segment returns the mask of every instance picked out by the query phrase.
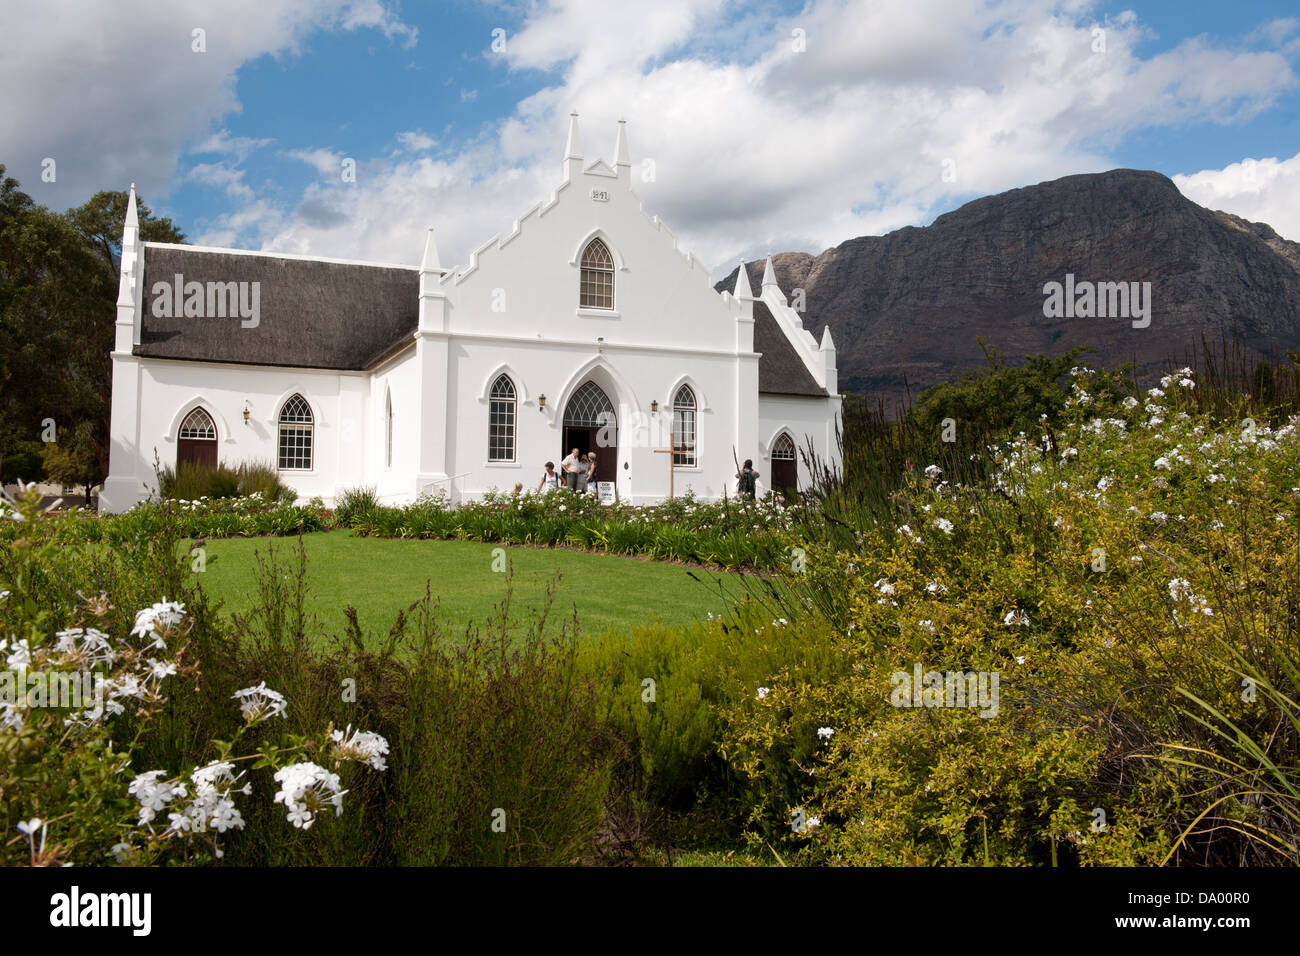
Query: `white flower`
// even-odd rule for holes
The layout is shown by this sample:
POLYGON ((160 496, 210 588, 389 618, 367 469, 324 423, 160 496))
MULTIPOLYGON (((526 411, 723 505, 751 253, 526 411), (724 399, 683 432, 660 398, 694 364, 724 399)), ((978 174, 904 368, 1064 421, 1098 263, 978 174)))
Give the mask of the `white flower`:
POLYGON ((131 634, 141 638, 151 638, 154 646, 161 650, 166 650, 165 636, 168 631, 182 622, 185 613, 183 604, 168 601, 164 600, 138 612, 131 634))
POLYGON ((389 754, 389 745, 386 739, 377 733, 360 731, 351 732, 351 724, 346 731, 335 730, 331 735, 337 755, 343 759, 366 763, 374 769, 381 771, 386 769, 385 755, 389 754))
POLYGON ((874 587, 883 594, 890 595, 895 593, 895 587, 885 578, 880 578, 874 583, 874 587))
POLYGON ((927 478, 935 479, 942 473, 942 469, 938 466, 932 464, 927 466, 924 472, 927 478))
POLYGON ((1030 623, 1029 617, 1018 609, 1016 609, 1007 613, 1003 621, 1004 625, 1009 626, 1017 625, 1028 626, 1030 623))
POLYGON ((766 687, 759 687, 757 690, 757 697, 759 700, 763 700, 767 697, 770 692, 770 688, 766 687))
POLYGON ((936 633, 936 629, 931 619, 926 619, 924 620, 918 621, 918 627, 924 631, 932 635, 936 633))
POLYGON ((1166 525, 1168 521, 1168 517, 1166 513, 1157 511, 1150 514, 1150 520, 1159 525, 1166 525))
POLYGON ((938 518, 933 521, 933 526, 947 534, 951 535, 953 530, 954 526, 950 520, 943 518, 938 518))
POLYGON ((239 698, 241 711, 246 722, 250 724, 278 715, 284 718, 287 705, 285 699, 281 694, 266 687, 263 680, 256 686, 242 689, 232 694, 232 699, 239 698))
POLYGON ((807 829, 812 829, 818 827, 821 822, 819 817, 814 816, 807 819, 805 825, 807 829))
POLYGON ((817 732, 819 738, 825 740, 830 739, 835 733, 834 729, 830 727, 820 727, 817 732))
POLYGON ((925 588, 926 592, 933 594, 946 593, 949 589, 944 585, 937 582, 928 582, 925 588))
POLYGON ((314 821, 314 815, 328 804, 335 807, 337 816, 342 814, 342 797, 346 791, 342 790, 338 776, 311 762, 301 762, 284 767, 273 776, 276 782, 281 784, 281 789, 274 795, 274 802, 283 803, 288 811, 287 820, 296 827, 308 830, 314 821))
POLYGON ((1015 657, 1015 659, 1018 665, 1024 665, 1026 658, 1022 655, 1015 657))

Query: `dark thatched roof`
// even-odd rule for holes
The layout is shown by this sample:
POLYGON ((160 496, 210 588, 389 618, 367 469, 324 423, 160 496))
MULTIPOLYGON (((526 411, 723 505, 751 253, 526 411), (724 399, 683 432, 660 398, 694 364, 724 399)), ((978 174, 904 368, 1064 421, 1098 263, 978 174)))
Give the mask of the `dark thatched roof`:
POLYGON ((817 382, 765 303, 754 300, 754 351, 761 353, 759 368, 759 393, 826 397, 827 392, 817 382))
POLYGON ((133 354, 161 358, 344 370, 365 370, 415 332, 418 320, 419 273, 416 269, 219 252, 175 246, 147 246, 144 255, 144 298, 141 340, 133 354), (240 318, 155 317, 152 285, 161 281, 172 287, 176 273, 187 282, 260 282, 259 324, 254 328, 242 328, 240 318))

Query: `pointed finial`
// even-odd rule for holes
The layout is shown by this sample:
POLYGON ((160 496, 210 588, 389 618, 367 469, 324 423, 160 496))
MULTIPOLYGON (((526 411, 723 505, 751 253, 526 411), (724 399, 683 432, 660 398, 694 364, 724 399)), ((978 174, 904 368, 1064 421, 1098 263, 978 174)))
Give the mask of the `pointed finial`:
POLYGON ((829 323, 824 329, 820 345, 820 351, 834 351, 835 347, 831 337, 829 323))
POLYGON ((442 272, 435 240, 435 230, 433 226, 428 226, 426 242, 420 268, 421 272, 442 272))
POLYGON ((762 287, 775 286, 779 290, 779 286, 775 277, 772 259, 769 254, 766 261, 762 283, 762 287))
POLYGON ((752 298, 752 290, 748 277, 746 265, 742 258, 739 267, 734 292, 735 298, 752 298))
POLYGON ((620 119, 618 123, 615 152, 614 166, 630 166, 629 154, 625 128, 626 124, 626 120, 620 119))
POLYGON ((565 158, 565 160, 582 158, 578 129, 578 112, 571 112, 565 158))
POLYGON ((137 202, 134 183, 132 183, 130 189, 125 222, 126 227, 138 228, 137 202))

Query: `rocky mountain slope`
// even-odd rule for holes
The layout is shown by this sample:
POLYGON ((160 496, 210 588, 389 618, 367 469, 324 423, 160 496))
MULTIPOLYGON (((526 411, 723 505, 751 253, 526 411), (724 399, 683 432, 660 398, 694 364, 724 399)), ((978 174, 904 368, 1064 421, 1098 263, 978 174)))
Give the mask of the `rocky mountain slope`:
MULTIPOLYGON (((921 228, 909 227, 885 235, 855 238, 815 256, 788 252, 773 257, 777 278, 788 297, 798 287, 806 293, 805 323, 817 336, 829 322, 838 351, 841 390, 898 397, 905 381, 914 396, 924 387, 985 362, 978 339, 1014 360, 1041 352, 1057 354, 1076 344, 1094 345, 1100 353, 1089 361, 1109 365, 1132 361, 1148 374, 1170 359, 1182 361, 1203 335, 1216 344, 1236 331, 1244 346, 1261 354, 1300 347, 1300 244, 1280 238, 1270 227, 1204 208, 1185 198, 1170 179, 1156 172, 1124 170, 1072 176, 975 200, 921 228), (1077 283, 1150 283, 1149 325, 1139 318, 1044 316, 1045 284, 1066 284, 1069 273, 1077 283)), ((761 284, 763 262, 747 264, 753 288, 761 284)), ((734 270, 717 288, 734 288, 734 270)))

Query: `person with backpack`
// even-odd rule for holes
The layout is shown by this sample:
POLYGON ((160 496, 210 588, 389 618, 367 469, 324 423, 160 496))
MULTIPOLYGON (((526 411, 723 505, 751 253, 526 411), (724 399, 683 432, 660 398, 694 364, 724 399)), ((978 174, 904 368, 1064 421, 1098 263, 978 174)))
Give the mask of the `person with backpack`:
POLYGON ((560 474, 555 471, 555 467, 553 462, 549 461, 545 463, 545 470, 537 489, 538 494, 545 487, 548 492, 556 490, 560 487, 562 480, 560 474))
POLYGON ((755 499, 757 480, 760 474, 753 469, 752 459, 746 459, 743 468, 736 474, 737 482, 737 492, 740 497, 755 499))

